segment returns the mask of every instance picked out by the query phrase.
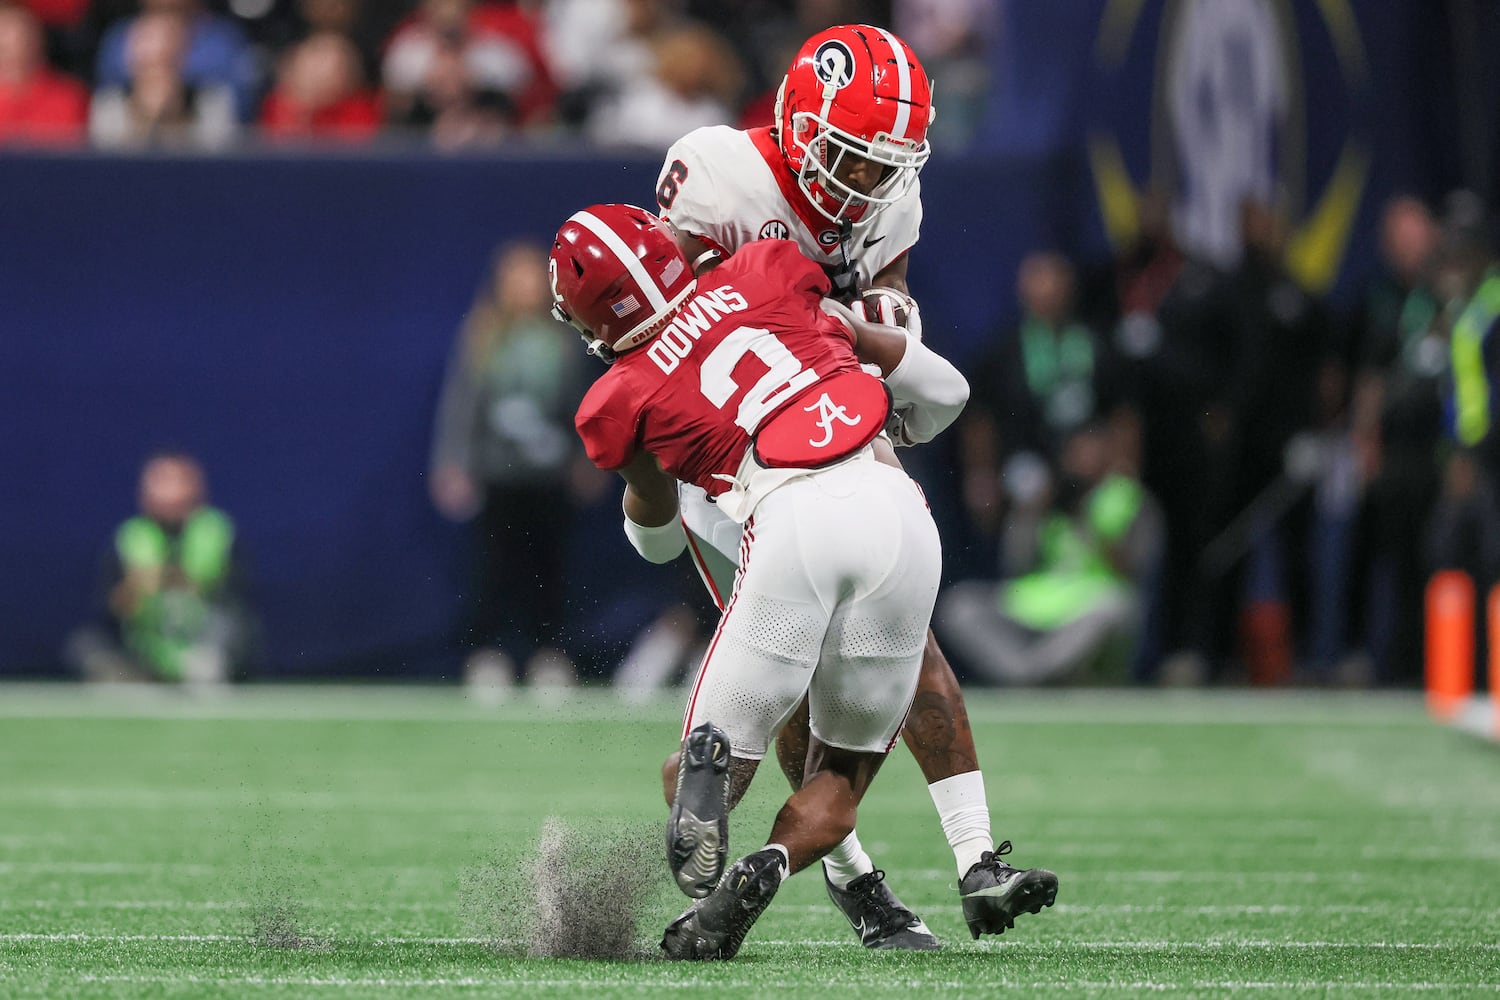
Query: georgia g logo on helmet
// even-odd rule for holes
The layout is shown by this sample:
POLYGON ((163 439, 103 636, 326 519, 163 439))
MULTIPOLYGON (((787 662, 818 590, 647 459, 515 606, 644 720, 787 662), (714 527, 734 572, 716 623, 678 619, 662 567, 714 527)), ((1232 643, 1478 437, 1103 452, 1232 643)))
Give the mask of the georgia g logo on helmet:
POLYGON ((849 85, 854 79, 855 61, 853 53, 843 41, 834 39, 824 42, 815 52, 813 62, 814 71, 820 80, 836 89, 841 89, 849 85))

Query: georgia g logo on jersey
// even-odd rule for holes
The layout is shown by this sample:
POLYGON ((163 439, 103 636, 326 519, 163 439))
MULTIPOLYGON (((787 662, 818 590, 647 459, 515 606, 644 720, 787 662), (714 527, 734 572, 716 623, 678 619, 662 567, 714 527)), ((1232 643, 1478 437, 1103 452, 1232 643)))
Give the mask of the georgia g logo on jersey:
POLYGON ((825 42, 814 53, 813 68, 819 80, 840 90, 851 83, 853 79, 855 63, 853 53, 844 42, 835 39, 825 42))
POLYGON ((778 219, 766 221, 759 230, 758 239, 790 239, 790 229, 786 223, 778 219))

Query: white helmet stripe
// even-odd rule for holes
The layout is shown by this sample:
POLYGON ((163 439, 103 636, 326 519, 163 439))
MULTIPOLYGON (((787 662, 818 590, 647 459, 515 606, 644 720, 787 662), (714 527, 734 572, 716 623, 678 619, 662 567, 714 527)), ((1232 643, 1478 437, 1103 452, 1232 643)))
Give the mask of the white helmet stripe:
POLYGON ((668 304, 656 282, 649 276, 641 262, 618 235, 600 219, 587 211, 578 211, 568 221, 578 223, 593 232, 621 262, 640 287, 651 304, 653 314, 659 314, 667 308, 668 304))
POLYGON ((910 102, 912 95, 912 86, 910 72, 910 58, 902 42, 890 32, 883 28, 875 27, 895 52, 899 92, 896 118, 890 134, 895 138, 906 139, 906 131, 910 118, 910 102))

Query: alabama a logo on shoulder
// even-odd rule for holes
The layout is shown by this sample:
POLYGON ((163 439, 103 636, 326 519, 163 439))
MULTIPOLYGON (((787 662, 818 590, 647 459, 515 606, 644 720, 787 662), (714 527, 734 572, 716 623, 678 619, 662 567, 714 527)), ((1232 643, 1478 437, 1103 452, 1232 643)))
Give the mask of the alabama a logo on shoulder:
POLYGON ((851 427, 856 426, 862 422, 862 415, 855 414, 851 419, 845 407, 835 403, 825 391, 818 400, 811 405, 803 408, 804 412, 817 413, 819 418, 814 425, 824 432, 824 437, 820 440, 809 439, 808 444, 815 448, 825 448, 834 440, 835 432, 834 426, 835 421, 851 427))
POLYGON ((778 219, 766 221, 760 228, 757 238, 764 239, 790 239, 790 229, 786 223, 778 219))

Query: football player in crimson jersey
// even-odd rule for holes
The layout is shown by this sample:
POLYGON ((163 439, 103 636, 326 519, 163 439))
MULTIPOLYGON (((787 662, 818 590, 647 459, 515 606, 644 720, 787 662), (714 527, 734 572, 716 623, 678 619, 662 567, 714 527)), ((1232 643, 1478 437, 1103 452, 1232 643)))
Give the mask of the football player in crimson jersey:
MULTIPOLYGON (((804 254, 830 272, 838 294, 846 298, 865 289, 854 305, 921 336, 920 316, 906 288, 907 252, 917 242, 922 214, 918 173, 928 158, 927 128, 933 117, 931 86, 918 60, 902 40, 884 28, 846 24, 818 33, 803 44, 780 87, 773 126, 745 131, 723 126, 698 129, 681 138, 666 154, 656 193, 661 216, 672 226, 687 257, 696 263, 729 256, 763 238, 793 239, 804 254)), ((1000 860, 1011 844, 994 847, 983 780, 960 686, 929 631, 920 682, 902 737, 922 769, 957 864, 964 915, 972 935, 1004 932, 1022 912, 1036 913, 1055 899, 1058 878, 1046 869, 1019 870, 1000 860)), ((824 860, 828 892, 869 947, 937 947, 937 940, 901 930, 918 918, 896 898, 853 833, 824 860)), ((695 563, 718 605, 724 606, 738 561, 740 529, 690 484, 682 489, 682 509, 695 563)), ((796 715, 778 737, 778 759, 795 788, 806 753, 806 726, 796 715)), ((898 444, 914 443, 901 437, 899 423, 892 430, 898 444)), ((664 771, 669 780, 676 763, 670 758, 664 771)))
POLYGON ((677 480, 693 482, 743 527, 740 569, 686 707, 683 756, 668 827, 668 860, 681 889, 700 900, 668 926, 661 947, 675 959, 731 959, 785 877, 812 864, 852 833, 857 805, 896 739, 916 685, 941 569, 940 542, 921 492, 899 467, 877 459, 895 388, 909 401, 906 432, 925 441, 952 422, 968 397, 968 385, 954 368, 902 330, 865 321, 846 309, 822 307, 831 282, 789 241, 761 241, 696 277, 671 233, 656 216, 633 206, 597 205, 574 214, 558 232, 548 264, 558 316, 583 332, 592 352, 613 362, 580 403, 575 424, 592 461, 624 476, 625 532, 644 557, 663 563, 687 545, 678 510, 677 480), (809 746, 803 778, 777 816, 765 847, 740 858, 725 872, 728 810, 741 798, 776 732, 805 698, 809 706, 809 746), (861 368, 872 364, 885 381, 861 368))

